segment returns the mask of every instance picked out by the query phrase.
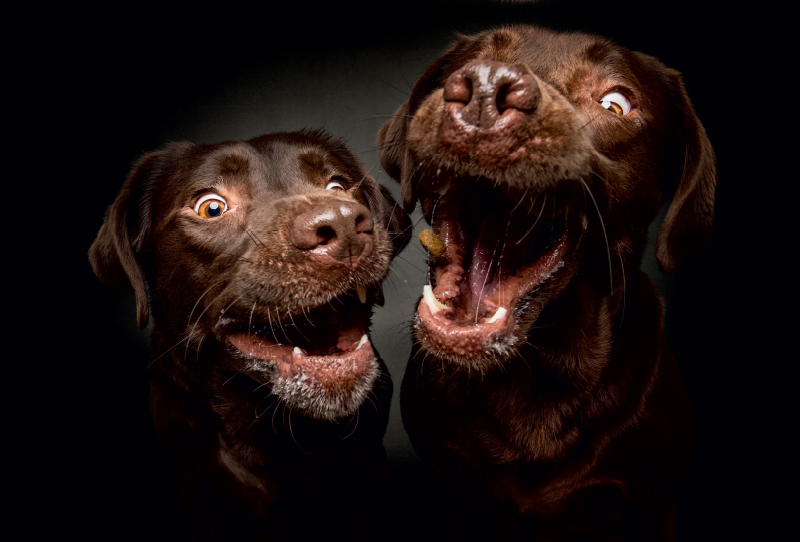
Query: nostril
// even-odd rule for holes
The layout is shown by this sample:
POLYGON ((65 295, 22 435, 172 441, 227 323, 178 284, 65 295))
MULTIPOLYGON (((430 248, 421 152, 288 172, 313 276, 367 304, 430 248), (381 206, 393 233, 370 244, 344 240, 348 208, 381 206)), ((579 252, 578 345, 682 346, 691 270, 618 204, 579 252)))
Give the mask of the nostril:
POLYGON ((357 216, 355 220, 355 229, 356 233, 372 234, 374 225, 371 216, 363 213, 357 216))
POLYGON ((502 115, 505 110, 509 108, 507 101, 507 97, 510 89, 511 84, 506 84, 501 86, 498 90, 496 97, 496 107, 498 114, 502 115))
POLYGON ((467 104, 471 101, 473 91, 471 78, 462 73, 455 73, 448 78, 443 89, 443 97, 446 102, 459 102, 467 104))
POLYGON ((323 245, 327 244, 333 240, 337 237, 336 231, 331 227, 326 225, 318 228, 316 233, 320 240, 319 245, 323 245))
POLYGON ((538 85, 535 79, 529 74, 524 74, 502 85, 498 90, 496 100, 496 108, 501 115, 506 109, 515 109, 522 111, 530 112, 536 108, 539 101, 540 93, 538 85))

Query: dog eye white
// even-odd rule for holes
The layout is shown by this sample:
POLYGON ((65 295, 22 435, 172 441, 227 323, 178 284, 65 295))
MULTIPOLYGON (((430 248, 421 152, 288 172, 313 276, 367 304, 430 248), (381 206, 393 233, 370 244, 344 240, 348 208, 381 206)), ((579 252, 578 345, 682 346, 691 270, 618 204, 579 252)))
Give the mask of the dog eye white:
POLYGON ((631 109, 630 101, 620 92, 612 92, 603 96, 598 102, 605 108, 619 115, 627 115, 631 109))
POLYGON ((333 181, 328 182, 325 188, 327 190, 345 190, 345 189, 344 185, 340 182, 331 180, 333 181))
POLYGON ((221 196, 214 193, 208 193, 210 194, 205 194, 198 199, 194 206, 195 211, 201 218, 215 218, 220 216, 227 211, 227 201, 221 196))

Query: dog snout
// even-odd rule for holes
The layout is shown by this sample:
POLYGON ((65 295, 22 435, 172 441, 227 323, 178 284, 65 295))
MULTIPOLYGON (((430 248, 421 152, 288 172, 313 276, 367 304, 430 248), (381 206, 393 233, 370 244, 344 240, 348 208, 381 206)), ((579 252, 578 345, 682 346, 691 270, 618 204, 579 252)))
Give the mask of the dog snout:
POLYGON ((504 125, 532 112, 537 108, 540 98, 540 91, 536 78, 522 66, 502 62, 481 60, 470 62, 449 76, 444 84, 443 93, 446 108, 453 120, 485 130, 495 128, 499 124, 504 125))
POLYGON ((315 206, 311 209, 296 216, 289 225, 291 240, 296 248, 306 251, 312 251, 315 255, 348 265, 355 270, 361 258, 371 253, 373 242, 373 221, 370 211, 364 206, 358 203, 339 200, 333 200, 315 206))

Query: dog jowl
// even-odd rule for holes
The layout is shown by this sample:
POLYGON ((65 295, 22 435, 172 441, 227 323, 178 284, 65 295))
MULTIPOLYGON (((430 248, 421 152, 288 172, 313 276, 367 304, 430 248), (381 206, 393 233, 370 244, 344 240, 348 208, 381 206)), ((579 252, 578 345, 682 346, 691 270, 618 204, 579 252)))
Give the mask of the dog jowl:
POLYGON ((668 273, 711 240, 716 173, 713 150, 687 96, 680 75, 652 57, 628 50, 600 37, 577 33, 558 33, 532 26, 514 26, 463 37, 424 72, 407 100, 379 134, 382 166, 401 184, 404 204, 409 211, 419 201, 430 228, 422 242, 429 250, 430 284, 425 287, 413 325, 414 349, 400 390, 403 419, 416 451, 435 467, 452 496, 465 536, 555 539, 669 539, 672 531, 670 486, 691 455, 694 430, 692 411, 662 332, 662 300, 650 280, 639 269, 649 225, 666 199, 673 198, 656 243, 657 262, 668 273))
POLYGON ((409 219, 384 187, 379 186, 342 142, 321 131, 270 134, 250 140, 206 145, 177 143, 147 155, 136 164, 109 211, 89 254, 92 265, 100 280, 135 294, 140 328, 153 318, 151 408, 158 437, 177 465, 194 535, 227 537, 242 532, 278 540, 308 539, 314 527, 301 520, 307 513, 334 523, 341 532, 355 536, 387 467, 382 444, 393 386, 386 367, 373 349, 368 333, 373 304, 382 302, 381 286, 394 256, 408 240, 409 219))

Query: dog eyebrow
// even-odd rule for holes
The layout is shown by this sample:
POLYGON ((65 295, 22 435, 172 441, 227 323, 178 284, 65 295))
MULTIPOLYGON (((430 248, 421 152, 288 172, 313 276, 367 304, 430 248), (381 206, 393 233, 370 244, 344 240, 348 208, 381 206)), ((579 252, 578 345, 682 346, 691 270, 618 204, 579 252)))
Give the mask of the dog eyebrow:
POLYGON ((231 153, 221 156, 218 160, 218 164, 220 176, 227 176, 245 173, 249 168, 249 159, 245 156, 235 153, 231 153))

